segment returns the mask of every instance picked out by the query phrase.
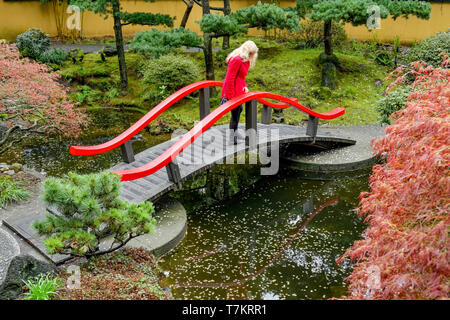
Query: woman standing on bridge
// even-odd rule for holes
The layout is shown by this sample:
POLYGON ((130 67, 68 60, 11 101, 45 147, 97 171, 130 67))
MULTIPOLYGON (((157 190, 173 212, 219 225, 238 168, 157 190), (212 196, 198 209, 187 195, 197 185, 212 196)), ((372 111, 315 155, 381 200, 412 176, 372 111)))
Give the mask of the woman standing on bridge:
MULTIPOLYGON (((257 60, 258 48, 254 42, 250 40, 248 40, 241 45, 241 46, 230 53, 225 60, 228 66, 221 95, 221 104, 235 97, 248 92, 248 89, 245 80, 248 70, 254 66, 257 60)), ((230 128, 231 130, 230 139, 235 144, 237 144, 237 139, 243 139, 243 136, 237 132, 240 115, 243 109, 242 104, 231 111, 230 128)))

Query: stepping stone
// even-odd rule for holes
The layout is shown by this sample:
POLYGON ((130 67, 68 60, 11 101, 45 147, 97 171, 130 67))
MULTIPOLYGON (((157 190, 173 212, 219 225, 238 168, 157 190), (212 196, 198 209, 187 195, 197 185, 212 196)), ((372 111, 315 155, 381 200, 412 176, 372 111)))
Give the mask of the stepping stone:
POLYGON ((125 246, 129 247, 136 248, 142 247, 152 252, 156 256, 162 256, 177 246, 184 237, 187 227, 187 218, 185 209, 181 203, 172 199, 163 199, 165 200, 156 204, 156 210, 155 215, 156 223, 154 233, 143 235, 133 239, 125 246))

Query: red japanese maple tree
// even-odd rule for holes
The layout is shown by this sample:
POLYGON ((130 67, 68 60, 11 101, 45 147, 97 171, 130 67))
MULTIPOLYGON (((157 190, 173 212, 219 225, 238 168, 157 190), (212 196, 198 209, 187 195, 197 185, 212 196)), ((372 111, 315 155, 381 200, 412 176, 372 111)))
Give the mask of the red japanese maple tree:
POLYGON ((68 137, 76 137, 80 134, 82 129, 87 123, 87 115, 75 106, 73 102, 68 99, 65 87, 59 82, 60 78, 58 74, 50 71, 46 65, 26 59, 21 59, 16 46, 0 41, 0 154, 4 153, 7 149, 21 141, 28 136, 40 134, 57 134, 68 137))
POLYGON ((358 241, 337 260, 338 264, 347 258, 357 262, 352 273, 348 278, 350 299, 448 299, 450 279, 450 244, 449 240, 450 222, 450 180, 449 176, 450 154, 450 58, 443 54, 443 62, 440 68, 429 66, 422 62, 413 62, 410 69, 399 68, 390 75, 394 80, 388 90, 411 79, 414 90, 409 96, 405 108, 392 115, 396 122, 386 128, 386 136, 374 141, 373 146, 377 154, 386 158, 386 163, 379 165, 375 165, 370 180, 370 192, 362 193, 358 211, 368 224, 362 241, 358 241))

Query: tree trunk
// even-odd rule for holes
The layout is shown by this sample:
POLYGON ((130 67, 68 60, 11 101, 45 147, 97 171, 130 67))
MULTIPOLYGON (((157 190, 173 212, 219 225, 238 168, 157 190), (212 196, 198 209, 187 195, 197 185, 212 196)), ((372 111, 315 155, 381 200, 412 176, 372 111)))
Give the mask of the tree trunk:
POLYGON ((324 44, 325 52, 319 56, 319 62, 322 66, 322 74, 321 85, 330 88, 332 91, 335 87, 336 69, 338 63, 337 57, 333 54, 332 45, 332 20, 324 22, 324 44))
POLYGON ((223 39, 222 45, 222 49, 225 50, 230 48, 230 36, 224 36, 223 39))
POLYGON ((187 7, 186 9, 180 25, 180 27, 185 28, 189 17, 194 5, 194 1, 193 0, 187 1, 188 0, 183 0, 187 7))
POLYGON ((325 52, 327 55, 331 55, 333 54, 332 45, 332 21, 330 20, 324 22, 324 40, 325 52))
POLYGON ((204 46, 205 46, 204 50, 204 54, 206 70, 206 79, 209 80, 215 80, 214 69, 213 57, 212 48, 212 39, 209 33, 204 33, 204 46))
MULTIPOLYGON (((231 9, 230 0, 224 0, 224 14, 225 16, 230 15, 231 11, 231 9)), ((223 38, 222 49, 224 49, 225 50, 230 48, 230 36, 224 36, 223 38)))
POLYGON ((115 35, 116 45, 118 56, 119 68, 121 83, 121 89, 126 90, 128 85, 127 72, 125 57, 122 30, 122 25, 121 20, 119 16, 120 10, 120 5, 119 0, 113 0, 112 3, 113 10, 114 26, 114 31, 115 35))
MULTIPOLYGON (((214 69, 213 59, 212 46, 212 39, 210 33, 204 33, 204 53, 206 72, 206 79, 209 80, 215 80, 214 69)), ((203 16, 209 14, 210 14, 210 7, 209 0, 202 0, 202 2, 203 16)))

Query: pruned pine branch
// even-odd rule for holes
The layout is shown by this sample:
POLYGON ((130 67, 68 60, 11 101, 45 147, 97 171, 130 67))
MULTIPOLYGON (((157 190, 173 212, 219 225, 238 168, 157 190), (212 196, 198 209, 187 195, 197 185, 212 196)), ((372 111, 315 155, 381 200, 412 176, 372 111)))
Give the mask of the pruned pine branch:
POLYGON ((121 12, 120 17, 122 21, 122 26, 131 24, 136 25, 149 25, 151 26, 164 25, 168 27, 173 27, 173 22, 175 18, 169 15, 165 14, 156 14, 144 12, 132 12, 134 13, 121 12))

